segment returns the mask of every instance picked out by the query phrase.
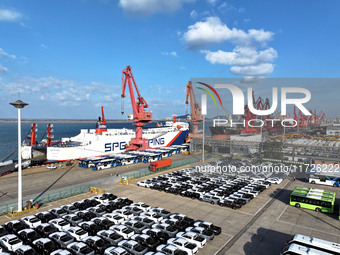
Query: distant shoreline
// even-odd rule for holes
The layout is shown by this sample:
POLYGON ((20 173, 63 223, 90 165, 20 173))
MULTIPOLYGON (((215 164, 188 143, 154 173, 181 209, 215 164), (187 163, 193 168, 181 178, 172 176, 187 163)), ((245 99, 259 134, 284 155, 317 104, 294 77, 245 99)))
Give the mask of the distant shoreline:
MULTIPOLYGON (((33 120, 27 119, 21 120, 22 123, 95 123, 99 120, 87 119, 89 120, 76 120, 72 119, 68 120, 68 119, 63 120, 59 119, 43 120, 37 120, 31 119, 33 120)), ((107 123, 131 123, 134 121, 126 120, 106 120, 107 123)), ((0 123, 15 123, 18 121, 14 119, 4 120, 6 119, 0 119, 0 123)), ((168 121, 170 120, 154 120, 151 122, 157 122, 168 121)))

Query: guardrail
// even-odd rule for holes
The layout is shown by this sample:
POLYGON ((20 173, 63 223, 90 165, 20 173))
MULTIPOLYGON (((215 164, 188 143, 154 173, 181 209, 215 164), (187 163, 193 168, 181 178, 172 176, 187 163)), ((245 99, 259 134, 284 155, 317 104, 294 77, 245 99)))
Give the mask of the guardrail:
MULTIPOLYGON (((91 190, 91 185, 90 184, 86 185, 78 186, 63 190, 46 194, 42 196, 38 196, 34 198, 25 198, 25 201, 29 201, 31 200, 34 202, 31 204, 43 204, 63 199, 69 197, 88 192, 92 191, 91 190)), ((9 203, 4 205, 0 205, 0 215, 8 214, 10 212, 14 212, 17 208, 17 202, 13 203, 9 203)))
MULTIPOLYGON (((150 175, 158 172, 162 172, 167 170, 175 168, 194 163, 200 162, 202 160, 199 158, 189 158, 191 159, 187 159, 174 162, 173 163, 172 165, 161 169, 162 170, 155 171, 151 171, 147 168, 144 168, 135 172, 129 174, 125 174, 121 176, 119 183, 122 184, 128 184, 130 180, 136 179, 150 175)), ((213 154, 209 154, 207 155, 206 155, 205 159, 209 159, 215 156, 213 154)))

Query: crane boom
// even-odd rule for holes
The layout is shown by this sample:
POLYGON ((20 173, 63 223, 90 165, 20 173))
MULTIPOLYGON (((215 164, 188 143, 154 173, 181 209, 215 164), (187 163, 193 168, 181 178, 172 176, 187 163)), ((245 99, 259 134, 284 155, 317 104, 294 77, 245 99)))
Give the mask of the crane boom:
POLYGON ((126 97, 125 92, 127 83, 128 84, 131 102, 133 113, 133 120, 136 127, 136 137, 131 139, 130 144, 126 146, 126 151, 135 150, 144 150, 149 148, 148 144, 148 140, 142 138, 142 127, 146 125, 146 123, 150 123, 152 120, 152 112, 143 111, 146 108, 148 108, 148 105, 146 101, 140 94, 134 78, 131 70, 131 66, 127 66, 122 72, 122 92, 121 97, 124 98, 126 97), (134 92, 133 85, 137 93, 137 103, 136 101, 134 92))

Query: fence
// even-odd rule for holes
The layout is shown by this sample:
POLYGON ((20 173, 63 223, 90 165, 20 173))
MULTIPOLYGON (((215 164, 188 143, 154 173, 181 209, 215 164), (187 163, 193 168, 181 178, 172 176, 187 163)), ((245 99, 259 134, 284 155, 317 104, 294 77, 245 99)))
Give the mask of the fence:
MULTIPOLYGON (((33 200, 33 205, 37 203, 40 204, 48 203, 54 201, 63 199, 69 197, 88 192, 90 192, 91 188, 91 184, 86 185, 78 186, 63 190, 51 193, 44 195, 38 196, 34 198, 25 198, 24 202, 25 201, 33 200)), ((3 205, 0 205, 0 215, 3 215, 8 213, 9 212, 17 209, 17 202, 15 203, 11 203, 3 205)))
MULTIPOLYGON (((199 158, 190 158, 192 159, 187 159, 179 161, 173 162, 173 164, 171 166, 160 169, 162 170, 154 171, 150 171, 149 169, 145 168, 142 169, 138 171, 128 174, 123 175, 120 180, 120 183, 123 184, 128 184, 128 181, 125 180, 131 180, 147 176, 152 174, 156 172, 160 172, 171 169, 194 163, 200 162, 202 160, 199 158)), ((205 159, 209 159, 213 157, 215 155, 209 154, 207 155, 206 155, 205 159)))

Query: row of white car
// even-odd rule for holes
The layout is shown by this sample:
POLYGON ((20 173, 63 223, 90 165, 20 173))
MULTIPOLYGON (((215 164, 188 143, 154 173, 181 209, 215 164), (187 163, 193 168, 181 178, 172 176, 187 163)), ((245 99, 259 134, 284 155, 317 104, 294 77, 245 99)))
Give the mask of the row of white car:
POLYGON ((220 234, 222 229, 210 223, 202 221, 195 221, 182 214, 173 214, 162 208, 157 207, 153 208, 142 202, 135 203, 127 198, 118 198, 111 194, 111 200, 109 194, 105 194, 83 201, 79 201, 73 204, 63 206, 63 208, 56 208, 30 216, 24 217, 20 220, 9 221, 5 225, 0 227, 0 255, 10 253, 23 255, 44 254, 58 255, 79 254, 148 254, 196 254, 199 248, 203 248, 208 240, 212 240, 215 234, 220 234), (117 201, 121 201, 121 208, 111 210, 105 207, 113 204, 117 206, 117 201), (93 205, 85 209, 75 207, 83 204, 93 205))

